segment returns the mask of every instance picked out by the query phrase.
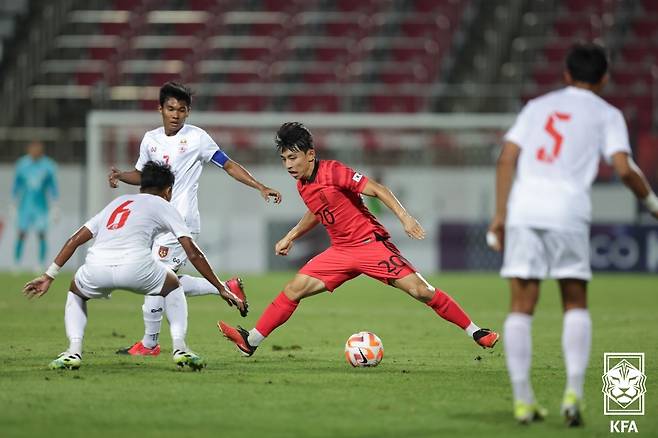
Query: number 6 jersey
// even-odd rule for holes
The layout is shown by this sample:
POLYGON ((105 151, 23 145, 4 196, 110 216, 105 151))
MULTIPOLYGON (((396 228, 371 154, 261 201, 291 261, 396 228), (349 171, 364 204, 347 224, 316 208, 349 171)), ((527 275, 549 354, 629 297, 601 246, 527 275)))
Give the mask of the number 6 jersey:
POLYGON ((192 235, 179 212, 167 200, 155 195, 142 193, 120 196, 111 202, 100 212, 84 224, 92 233, 95 238, 93 245, 88 249, 85 264, 117 265, 152 260, 151 250, 155 236, 164 232, 171 232, 178 238, 192 235))
POLYGON ((580 231, 587 230, 591 219, 590 189, 598 171, 599 159, 602 154, 608 162, 616 152, 630 153, 627 129, 621 112, 591 91, 569 86, 529 101, 518 116, 514 124, 505 136, 505 140, 518 145, 521 150, 517 165, 516 174, 508 202, 507 225, 550 229, 580 231))

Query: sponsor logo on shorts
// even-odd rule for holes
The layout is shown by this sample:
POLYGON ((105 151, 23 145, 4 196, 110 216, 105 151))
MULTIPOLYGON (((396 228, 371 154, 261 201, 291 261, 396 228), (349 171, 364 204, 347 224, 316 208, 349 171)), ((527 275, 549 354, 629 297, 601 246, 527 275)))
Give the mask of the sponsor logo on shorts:
POLYGON ((168 247, 164 246, 160 246, 158 252, 158 254, 160 258, 164 258, 168 255, 169 249, 168 247))

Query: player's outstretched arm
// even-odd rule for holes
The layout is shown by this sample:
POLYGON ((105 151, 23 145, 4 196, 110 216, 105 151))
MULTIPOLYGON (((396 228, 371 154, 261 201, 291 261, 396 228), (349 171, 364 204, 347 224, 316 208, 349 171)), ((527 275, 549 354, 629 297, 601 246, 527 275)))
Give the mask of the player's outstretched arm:
POLYGON ((78 247, 90 240, 93 236, 92 232, 87 227, 83 226, 67 240, 50 266, 45 273, 29 282, 24 286, 23 293, 29 298, 40 297, 46 293, 63 265, 67 262, 76 251, 78 247))
POLYGON ((401 222, 405 231, 409 237, 420 240, 425 238, 425 231, 416 218, 410 215, 389 188, 369 178, 362 192, 364 195, 377 197, 396 215, 401 222))
POLYGON ((279 204, 282 198, 280 192, 264 185, 254 178, 243 166, 236 162, 229 159, 223 166, 224 170, 233 178, 242 183, 259 191, 265 201, 269 202, 270 198, 273 198, 275 204, 279 204))
POLYGON ((651 188, 643 173, 628 154, 624 152, 619 152, 612 155, 612 165, 624 184, 631 190, 638 199, 642 201, 647 209, 651 212, 654 217, 658 218, 658 198, 651 188))
POLYGON ((108 176, 108 181, 111 188, 117 188, 120 181, 131 185, 141 185, 141 172, 135 169, 131 171, 123 172, 118 169, 112 166, 110 172, 108 176))
POLYGON ((504 231, 507 209, 507 204, 515 173, 520 150, 519 146, 509 141, 504 144, 497 162, 496 168, 495 215, 488 229, 487 236, 487 243, 489 247, 496 251, 502 251, 504 239, 504 231))
POLYGON ((193 239, 187 236, 183 236, 178 239, 182 247, 186 253, 189 260, 198 272, 218 290, 220 295, 227 303, 230 306, 236 305, 242 316, 246 316, 248 311, 248 304, 246 300, 242 300, 224 287, 210 265, 205 255, 196 244, 193 239))
POLYGON ((286 256, 292 247, 293 241, 305 234, 318 224, 319 222, 315 215, 308 210, 300 220, 284 237, 275 244, 275 254, 277 255, 286 256))

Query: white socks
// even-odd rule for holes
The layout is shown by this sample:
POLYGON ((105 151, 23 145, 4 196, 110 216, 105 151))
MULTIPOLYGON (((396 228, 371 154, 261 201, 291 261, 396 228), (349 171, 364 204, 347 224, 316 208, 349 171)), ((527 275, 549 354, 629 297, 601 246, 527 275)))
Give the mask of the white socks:
POLYGON ((249 335, 247 340, 250 346, 256 347, 266 338, 255 328, 254 328, 249 331, 249 335))
POLYGON ((478 326, 472 322, 471 322, 467 328, 465 330, 466 334, 471 338, 473 337, 473 334, 479 330, 480 330, 480 327, 478 326))
MULTIPOLYGON (((145 347, 150 348, 155 347, 158 343, 163 313, 165 306, 165 299, 161 296, 146 296, 142 307, 145 330, 142 342, 145 347)), ((183 275, 179 277, 181 289, 186 296, 219 295, 219 291, 208 281, 204 278, 183 275)))
POLYGON ((155 347, 158 343, 159 336, 164 309, 165 304, 164 297, 160 296, 154 296, 146 295, 144 301, 144 303, 142 307, 145 330, 142 342, 145 347, 150 348, 155 347))
POLYGON ((588 363, 591 346, 592 323, 588 310, 583 308, 567 310, 564 315, 563 323, 562 344, 567 376, 566 390, 575 392, 579 399, 583 399, 583 390, 585 374, 588 363))
MULTIPOLYGON (((509 313, 504 325, 504 343, 507 366, 513 389, 514 399, 528 403, 534 403, 534 394, 530 382, 529 374, 530 370, 532 350, 531 334, 532 316, 521 313, 509 313)), ((583 397, 584 378, 589 359, 591 344, 592 325, 588 310, 580 308, 570 310, 564 313, 562 340, 562 344, 567 376, 566 391, 573 391, 579 399, 583 397)))
POLYGON ((190 275, 183 275, 179 277, 180 284, 183 288, 186 296, 200 296, 212 294, 215 295, 219 295, 219 291, 207 280, 205 278, 189 276, 190 275))
POLYGON ((182 288, 180 287, 170 292, 164 299, 164 304, 165 310, 170 327, 170 331, 174 350, 187 350, 185 339, 187 330, 187 322, 188 312, 186 299, 182 288))
POLYGON ((532 316, 524 313, 510 313, 505 320, 503 333, 505 354, 508 371, 512 385, 514 400, 530 404, 535 403, 534 394, 530 382, 530 370, 532 350, 531 330, 532 324, 532 316))
POLYGON ((69 353, 81 355, 82 353, 82 343, 87 320, 87 309, 86 300, 84 300, 69 290, 65 307, 65 324, 66 334, 70 342, 68 350, 69 353))

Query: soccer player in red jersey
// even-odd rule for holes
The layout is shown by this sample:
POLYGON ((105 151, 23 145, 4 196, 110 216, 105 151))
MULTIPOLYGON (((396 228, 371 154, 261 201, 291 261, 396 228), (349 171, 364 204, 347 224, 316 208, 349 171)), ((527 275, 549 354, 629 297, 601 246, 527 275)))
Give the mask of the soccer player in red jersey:
POLYGON ((301 300, 324 291, 332 291, 348 280, 364 274, 400 289, 433 309, 440 317, 459 326, 483 348, 493 348, 500 336, 495 331, 478 327, 449 295, 429 284, 404 257, 390 239, 389 233, 366 207, 360 195, 377 197, 399 218, 407 235, 415 239, 424 239, 425 231, 415 218, 409 214, 389 189, 337 161, 317 159, 310 131, 302 123, 290 122, 282 125, 277 133, 276 143, 283 165, 291 176, 297 180, 297 188, 308 210, 297 224, 275 246, 276 254, 286 256, 295 241, 321 222, 330 236, 331 246, 307 262, 261 315, 255 327, 248 331, 239 326, 235 328, 222 321, 218 322, 219 329, 245 356, 251 356, 259 345, 272 331, 286 322, 296 309, 301 300))

